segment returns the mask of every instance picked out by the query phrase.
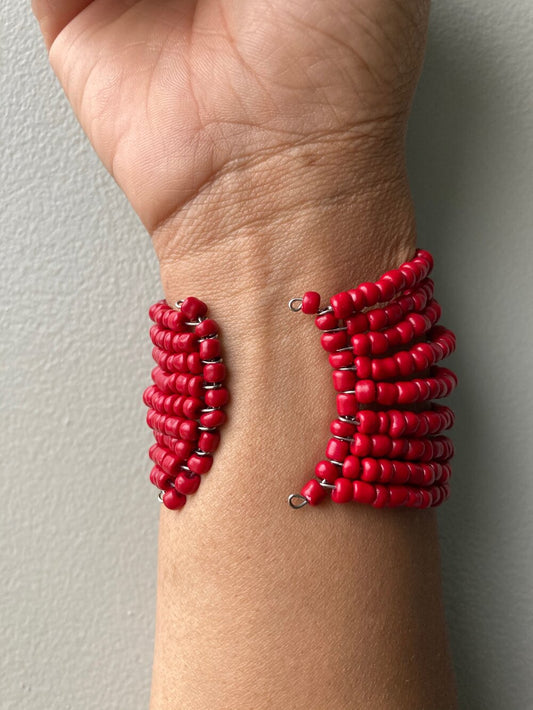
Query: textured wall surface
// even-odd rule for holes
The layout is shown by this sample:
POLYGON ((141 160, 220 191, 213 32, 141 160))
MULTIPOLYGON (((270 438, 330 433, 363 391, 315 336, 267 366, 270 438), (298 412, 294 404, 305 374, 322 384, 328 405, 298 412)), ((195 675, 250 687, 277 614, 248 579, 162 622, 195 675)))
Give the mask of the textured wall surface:
MULTIPOLYGON (((150 437, 141 398, 152 365, 148 335, 147 306, 160 296, 157 265, 147 236, 118 189, 93 154, 51 72, 27 2, 4 0, 2 5, 1 76, 1 192, 0 405, 1 485, 0 708, 4 710, 144 710, 148 705, 154 621, 158 505, 148 478, 150 437)), ((436 279, 445 322, 457 332, 460 347, 452 362, 462 383, 453 400, 458 416, 455 438, 457 449, 451 500, 439 510, 446 609, 463 710, 529 710, 533 708, 533 475, 533 380, 531 372, 533 293, 531 231, 533 220, 533 6, 530 1, 450 0, 433 4, 427 59, 409 129, 409 166, 419 219, 419 243, 436 254, 436 279)))

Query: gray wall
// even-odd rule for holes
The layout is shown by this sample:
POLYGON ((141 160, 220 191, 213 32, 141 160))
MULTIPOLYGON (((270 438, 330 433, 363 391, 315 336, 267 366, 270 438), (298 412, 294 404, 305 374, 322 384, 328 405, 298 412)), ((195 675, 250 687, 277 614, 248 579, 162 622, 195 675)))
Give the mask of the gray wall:
MULTIPOLYGON (((2 710, 147 709, 153 636, 158 506, 148 479, 150 438, 141 397, 152 367, 146 308, 161 296, 156 262, 149 239, 118 189, 92 153, 51 72, 27 1, 5 0, 2 6, 1 139, 1 221, 0 368, 3 389, 0 404, 2 557, 0 706, 2 710)), ((439 510, 446 606, 463 710, 532 710, 533 626, 532 597, 533 482, 532 280, 533 168, 533 6, 530 1, 452 0, 434 3, 426 65, 415 102, 409 137, 409 166, 419 219, 419 244, 435 253, 437 286, 445 323, 457 332, 460 350, 451 362, 462 382, 452 401, 459 418, 454 435, 457 447, 451 500, 439 510)))

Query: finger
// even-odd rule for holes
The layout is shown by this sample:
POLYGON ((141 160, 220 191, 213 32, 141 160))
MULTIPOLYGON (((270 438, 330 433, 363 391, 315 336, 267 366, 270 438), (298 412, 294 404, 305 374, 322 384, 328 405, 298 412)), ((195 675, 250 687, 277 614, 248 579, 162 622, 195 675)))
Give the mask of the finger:
POLYGON ((32 0, 32 9, 35 16, 39 23, 47 48, 50 49, 51 45, 58 35, 68 24, 73 19, 81 12, 92 3, 93 0, 32 0))

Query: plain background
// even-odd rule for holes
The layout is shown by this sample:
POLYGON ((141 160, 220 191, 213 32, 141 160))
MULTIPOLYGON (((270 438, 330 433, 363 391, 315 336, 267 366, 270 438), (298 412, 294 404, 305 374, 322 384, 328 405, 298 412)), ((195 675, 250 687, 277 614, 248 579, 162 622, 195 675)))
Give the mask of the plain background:
MULTIPOLYGON (((150 435, 141 398, 152 366, 147 308, 161 296, 156 260, 149 239, 118 188, 98 162, 50 71, 28 0, 2 0, 0 207, 1 242, 0 345, 1 387, 1 604, 0 705, 1 710, 145 710, 148 705, 154 624, 158 503, 148 477, 150 435)), ((460 375, 460 388, 451 400, 458 417, 454 438, 457 447, 451 499, 439 510, 446 609, 463 710, 533 710, 533 500, 532 261, 533 185, 533 7, 530 0, 449 0, 433 4, 425 69, 416 98, 409 133, 409 167, 418 215, 419 245, 435 253, 437 296, 443 307, 443 322, 457 332, 459 351, 449 363, 460 375)))

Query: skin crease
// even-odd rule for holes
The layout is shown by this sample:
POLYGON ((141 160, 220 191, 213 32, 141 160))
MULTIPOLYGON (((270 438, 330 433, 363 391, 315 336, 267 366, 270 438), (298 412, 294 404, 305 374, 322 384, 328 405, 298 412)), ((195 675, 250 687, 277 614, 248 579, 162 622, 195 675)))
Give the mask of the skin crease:
POLYGON ((416 239, 414 211, 405 169, 405 134, 412 99, 423 62, 429 7, 428 0, 64 0, 34 0, 33 7, 50 54, 50 61, 85 132, 150 233, 160 263, 163 290, 169 304, 190 294, 203 299, 220 325, 232 399, 213 468, 181 512, 161 510, 155 652, 150 710, 300 710, 454 710, 457 706, 441 596, 439 545, 435 510, 376 510, 368 506, 325 503, 294 512, 287 504, 288 493, 297 492, 323 454, 335 408, 330 369, 311 317, 288 312, 287 300, 311 289, 327 296, 371 279, 413 255, 416 239))

